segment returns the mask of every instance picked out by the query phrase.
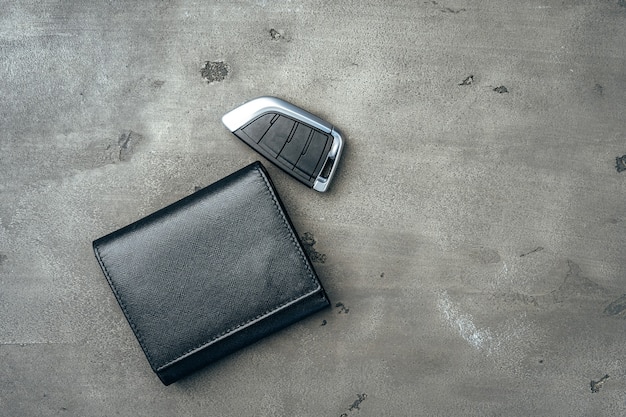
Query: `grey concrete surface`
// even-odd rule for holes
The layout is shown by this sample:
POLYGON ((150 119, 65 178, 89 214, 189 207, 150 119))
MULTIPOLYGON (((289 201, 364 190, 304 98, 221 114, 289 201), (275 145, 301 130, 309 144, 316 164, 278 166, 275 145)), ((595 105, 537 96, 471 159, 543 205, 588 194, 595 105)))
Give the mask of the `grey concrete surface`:
POLYGON ((319 0, 71 2, 25 0, 0 4, 0 416, 626 416, 626 260, 626 172, 617 172, 626 149, 626 3, 622 0, 554 0, 329 1, 319 0), (306 189, 275 168, 268 167, 298 231, 315 237, 316 267, 334 306, 167 388, 152 373, 92 254, 91 241, 186 195, 259 158, 220 124, 221 114, 258 95, 277 95, 338 125, 347 138, 346 152, 333 188, 324 196, 306 189), (200 72, 206 61, 217 63, 200 72))

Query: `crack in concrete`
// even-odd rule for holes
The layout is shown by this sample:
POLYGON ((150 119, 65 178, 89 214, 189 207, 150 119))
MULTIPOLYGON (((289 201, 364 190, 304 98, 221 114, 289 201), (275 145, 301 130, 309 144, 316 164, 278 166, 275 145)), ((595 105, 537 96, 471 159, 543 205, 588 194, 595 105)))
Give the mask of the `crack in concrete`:
POLYGON ((544 248, 540 246, 526 253, 521 254, 520 257, 524 257, 532 254, 535 253, 542 251, 544 248))

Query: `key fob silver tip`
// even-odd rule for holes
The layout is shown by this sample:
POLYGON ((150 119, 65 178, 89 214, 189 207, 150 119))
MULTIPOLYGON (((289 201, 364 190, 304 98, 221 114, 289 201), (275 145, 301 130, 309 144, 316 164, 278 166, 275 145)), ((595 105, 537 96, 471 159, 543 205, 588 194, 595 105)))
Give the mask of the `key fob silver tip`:
POLYGON ((344 141, 340 134, 332 125, 316 116, 290 103, 275 97, 260 97, 245 103, 224 115, 222 119, 223 124, 236 136, 284 171, 307 186, 319 192, 326 192, 335 173, 343 149, 344 141))

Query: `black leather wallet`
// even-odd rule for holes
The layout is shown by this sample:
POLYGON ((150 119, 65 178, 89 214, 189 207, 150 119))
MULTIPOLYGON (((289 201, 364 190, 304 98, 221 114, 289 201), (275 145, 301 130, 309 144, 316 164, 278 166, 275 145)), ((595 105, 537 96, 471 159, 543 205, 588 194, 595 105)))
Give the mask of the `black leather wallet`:
POLYGON ((330 305, 327 297, 264 167, 256 162, 193 194, 138 221, 93 242, 96 257, 117 299, 153 370, 165 386, 226 355, 330 305))

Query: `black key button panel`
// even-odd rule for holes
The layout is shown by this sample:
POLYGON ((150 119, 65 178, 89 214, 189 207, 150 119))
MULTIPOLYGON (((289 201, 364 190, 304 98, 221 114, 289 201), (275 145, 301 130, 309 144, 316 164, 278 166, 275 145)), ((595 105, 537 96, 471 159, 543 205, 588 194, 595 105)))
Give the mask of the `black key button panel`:
POLYGON ((323 166, 334 140, 330 135, 283 115, 267 112, 233 133, 242 140, 265 157, 278 165, 295 178, 312 187, 323 166))

